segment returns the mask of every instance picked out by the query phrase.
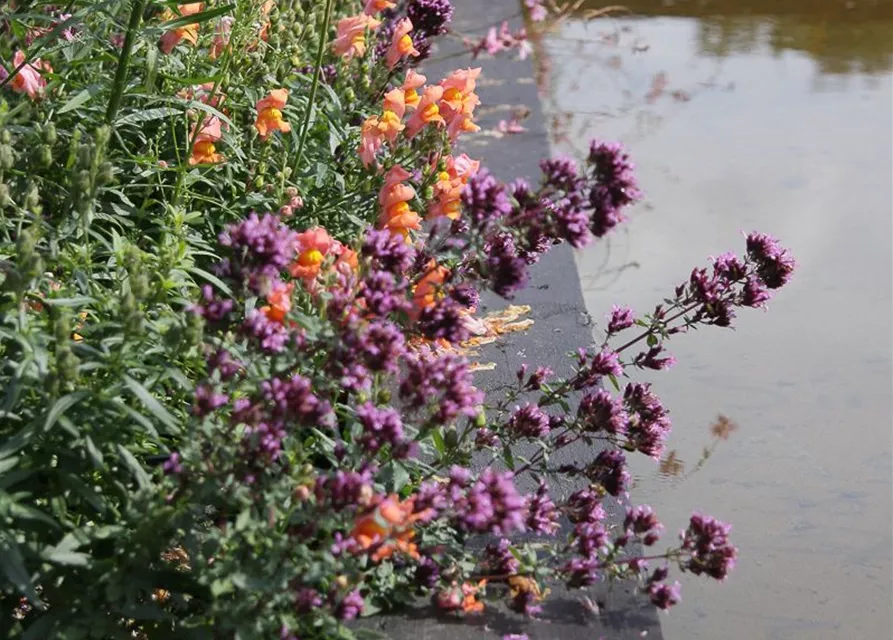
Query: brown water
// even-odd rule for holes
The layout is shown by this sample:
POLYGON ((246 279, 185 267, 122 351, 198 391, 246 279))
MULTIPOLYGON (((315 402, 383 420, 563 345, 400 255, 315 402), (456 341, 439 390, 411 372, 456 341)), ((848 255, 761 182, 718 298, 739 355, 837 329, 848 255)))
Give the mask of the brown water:
POLYGON ((743 312, 734 331, 705 329, 671 342, 678 366, 652 379, 674 416, 673 446, 690 469, 709 440, 708 424, 721 412, 741 426, 699 472, 684 480, 661 475, 648 461, 637 466, 636 500, 652 504, 673 532, 682 528, 694 507, 732 522, 742 560, 725 585, 687 578, 683 585, 683 604, 662 621, 667 640, 854 639, 892 638, 891 547, 893 543, 891 504, 891 426, 893 386, 891 355, 893 176, 893 0, 840 2, 836 0, 714 0, 665 2, 628 0, 636 17, 567 22, 544 42, 553 143, 559 152, 582 154, 590 137, 625 140, 638 164, 640 180, 648 197, 621 234, 578 255, 587 306, 599 322, 614 301, 646 312, 709 255, 744 247, 740 231, 761 230, 779 237, 801 264, 793 281, 764 312, 743 312))

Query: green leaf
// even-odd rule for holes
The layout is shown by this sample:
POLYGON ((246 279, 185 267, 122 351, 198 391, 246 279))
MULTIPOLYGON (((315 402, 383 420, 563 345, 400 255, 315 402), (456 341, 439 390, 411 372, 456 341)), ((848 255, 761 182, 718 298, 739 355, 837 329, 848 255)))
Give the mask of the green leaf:
POLYGON ((231 295, 231 290, 225 283, 216 276, 198 267, 190 267, 185 270, 206 280, 217 287, 224 295, 231 295))
POLYGON ((164 118, 173 115, 181 113, 180 109, 169 107, 160 107, 158 108, 148 109, 131 112, 131 113, 118 119, 115 124, 118 126, 139 123, 164 118))
POLYGON ((172 431, 175 433, 181 431, 174 418, 143 385, 126 375, 124 375, 123 380, 125 384, 143 404, 155 417, 172 431))
POLYGON ((12 457, 4 459, 0 459, 0 473, 4 473, 11 470, 17 465, 19 458, 17 457, 12 457))
POLYGON ((98 302, 94 298, 86 296, 78 296, 80 297, 58 298, 50 298, 43 301, 50 306, 69 307, 79 307, 98 302))
POLYGON ((503 455, 502 453, 503 460, 509 470, 514 471, 515 467, 515 463, 514 456, 509 446, 505 445, 503 448, 503 455))
POLYGON ((58 114, 62 114, 75 109, 87 103, 92 97, 98 93, 100 89, 99 85, 93 85, 85 89, 80 92, 73 97, 57 111, 58 114))
POLYGON ((119 443, 116 447, 120 455, 121 459, 128 468, 141 489, 148 489, 151 485, 151 481, 149 476, 140 463, 130 451, 119 443))
POLYGON ((45 557, 47 561, 60 565, 67 566, 79 566, 81 567, 88 566, 91 556, 85 553, 73 551, 60 550, 56 549, 48 552, 45 557))
POLYGON ((86 391, 75 391, 57 400, 48 414, 43 427, 43 432, 47 432, 52 428, 62 415, 66 411, 72 406, 90 394, 86 391))
POLYGON ((9 507, 9 513, 12 517, 32 521, 40 522, 54 529, 58 529, 59 525, 55 520, 40 510, 30 506, 13 502, 9 507))
POLYGON ((88 454, 90 457, 94 465, 98 469, 102 469, 104 462, 103 454, 95 444, 90 436, 88 434, 84 439, 84 444, 88 454))
POLYGON ((205 11, 186 16, 181 16, 168 21, 161 24, 160 27, 166 31, 187 25, 198 24, 212 20, 217 17, 230 13, 235 5, 229 4, 205 11))
POLYGON ((434 428, 431 434, 435 448, 442 455, 446 453, 446 445, 442 434, 440 428, 434 428))
POLYGON ((21 593, 27 597, 32 605, 42 610, 45 606, 36 591, 24 563, 24 560, 17 544, 4 535, 0 540, 0 570, 6 577, 21 593))

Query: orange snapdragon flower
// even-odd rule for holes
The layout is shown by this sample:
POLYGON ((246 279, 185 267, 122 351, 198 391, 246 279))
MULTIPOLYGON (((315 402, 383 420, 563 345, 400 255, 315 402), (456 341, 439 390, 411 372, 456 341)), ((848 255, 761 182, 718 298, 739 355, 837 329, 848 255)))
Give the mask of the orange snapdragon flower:
POLYGON ((371 165, 377 164, 376 154, 383 144, 379 118, 375 116, 366 119, 361 128, 361 141, 357 151, 363 165, 367 168, 371 165))
POLYGON ((451 140, 455 140, 461 132, 473 132, 481 130, 473 121, 475 107, 480 104, 480 100, 475 91, 477 78, 480 74, 481 68, 456 70, 440 83, 443 93, 440 109, 447 124, 447 129, 451 140))
POLYGON ((286 104, 288 96, 288 90, 283 88, 272 90, 265 98, 257 101, 256 108, 258 114, 254 125, 262 140, 266 140, 272 132, 279 131, 283 133, 287 133, 291 131, 290 125, 283 117, 282 110, 286 104))
POLYGON ((392 144, 394 144, 398 135, 405 129, 405 125, 402 123, 401 116, 396 112, 387 108, 378 119, 377 125, 380 136, 392 144))
MULTIPOLYGON (((166 32, 161 36, 160 43, 160 47, 163 53, 170 54, 181 40, 185 40, 194 46, 197 42, 199 25, 196 23, 177 27, 166 32)), ((204 3, 199 2, 178 5, 176 13, 168 9, 161 15, 162 20, 169 21, 179 17, 183 17, 193 15, 201 12, 204 8, 204 3)))
POLYGON ((340 253, 341 247, 340 243, 333 239, 323 227, 315 227, 297 235, 295 247, 297 258, 288 269, 294 278, 300 278, 307 282, 314 280, 319 274, 323 264, 328 256, 340 253))
POLYGON ((190 165, 205 164, 216 164, 224 161, 224 157, 216 151, 215 143, 221 139, 222 135, 222 125, 220 119, 214 116, 204 118, 200 129, 196 132, 194 127, 192 135, 194 139, 191 155, 188 162, 190 165))
POLYGON ((427 78, 411 69, 408 70, 403 84, 401 87, 404 93, 404 103, 406 108, 413 109, 417 108, 421 99, 417 90, 425 84, 427 78))
POLYGON ((434 123, 441 126, 446 123, 440 112, 439 103, 443 94, 443 88, 439 86, 428 86, 425 90, 416 109, 407 122, 405 132, 407 137, 411 138, 418 134, 427 124, 434 123))
POLYGON ((408 238, 409 230, 421 230, 421 219, 417 213, 411 209, 409 203, 416 195, 413 186, 402 183, 412 175, 399 165, 395 165, 386 174, 385 183, 379 194, 379 202, 381 209, 381 214, 379 220, 379 226, 408 238))
POLYGON ((424 513, 415 513, 413 496, 401 502, 392 494, 383 499, 372 511, 358 518, 350 535, 362 551, 374 549, 369 558, 375 563, 390 557, 397 551, 417 560, 420 558, 417 547, 412 541, 415 534, 411 526, 424 517, 424 513))
POLYGON ((347 17, 340 20, 337 25, 337 35, 333 45, 333 49, 336 55, 342 56, 349 60, 356 56, 363 57, 366 51, 366 29, 375 30, 382 23, 366 14, 347 17))
POLYGON ((392 39, 391 43, 386 54, 386 62, 389 70, 392 70, 400 60, 408 56, 417 57, 421 54, 415 47, 410 34, 413 28, 412 21, 408 18, 403 18, 397 24, 392 39))
POLYGON ((291 299, 294 288, 294 283, 287 283, 277 282, 273 289, 266 296, 268 305, 261 307, 261 311, 272 321, 280 324, 284 323, 285 318, 292 308, 291 299))
POLYGON ((455 220, 460 216, 461 200, 461 193, 469 178, 479 171, 480 162, 472 160, 465 154, 455 157, 449 155, 446 159, 446 170, 438 174, 438 179, 434 186, 434 198, 428 209, 427 217, 431 219, 443 216, 455 220))
MULTIPOLYGON (((32 100, 42 96, 44 89, 47 84, 45 78, 41 75, 41 71, 52 73, 53 69, 49 63, 38 59, 33 59, 29 63, 22 66, 10 82, 10 87, 14 92, 27 94, 32 100)), ((15 52, 10 72, 20 67, 25 62, 25 54, 20 50, 15 52)))
POLYGON ((460 588, 455 582, 448 588, 437 592, 434 598, 434 604, 440 609, 444 611, 462 611, 466 613, 481 613, 484 609, 484 604, 478 600, 478 594, 486 585, 486 580, 482 580, 476 585, 466 582, 460 588))
POLYGON ((416 285, 413 291, 413 302, 416 312, 420 312, 424 309, 433 306, 440 299, 444 297, 443 288, 444 284, 450 275, 450 271, 445 267, 437 265, 433 259, 428 265, 426 273, 421 278, 416 285))
POLYGON ((382 11, 396 7, 396 3, 391 0, 366 0, 364 10, 364 15, 373 16, 382 11))

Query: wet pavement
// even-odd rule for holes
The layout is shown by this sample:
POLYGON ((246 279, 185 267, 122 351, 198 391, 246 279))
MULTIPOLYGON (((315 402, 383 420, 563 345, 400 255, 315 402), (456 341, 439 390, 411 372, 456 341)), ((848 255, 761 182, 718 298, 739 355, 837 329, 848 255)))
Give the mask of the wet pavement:
POLYGON ((783 0, 626 1, 633 14, 565 23, 541 43, 541 80, 553 151, 582 155, 591 136, 625 141, 638 165, 640 181, 648 196, 621 233, 576 255, 585 306, 598 322, 615 302, 646 312, 711 255, 744 248, 741 231, 761 230, 779 237, 800 263, 793 282, 763 312, 742 313, 735 331, 705 329, 670 342, 678 367, 650 377, 675 418, 672 446, 686 466, 683 476, 662 473, 647 461, 638 465, 634 500, 652 504, 672 532, 682 528, 694 508, 732 522, 742 558, 725 585, 693 579, 683 581, 683 603, 660 621, 667 640, 857 639, 891 638, 891 545, 891 429, 893 374, 891 342, 893 203, 893 1, 783 0), (698 471, 688 476, 711 439, 707 428, 722 413, 740 427, 698 471))

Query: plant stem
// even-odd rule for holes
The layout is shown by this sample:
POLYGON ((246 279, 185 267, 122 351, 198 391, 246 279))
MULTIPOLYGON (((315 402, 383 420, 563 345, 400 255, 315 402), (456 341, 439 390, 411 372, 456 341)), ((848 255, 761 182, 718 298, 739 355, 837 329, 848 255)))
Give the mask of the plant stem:
POLYGON ((327 43, 327 38, 334 0, 327 0, 319 44, 316 57, 315 68, 308 102, 301 127, 294 168, 296 173, 301 162, 309 126, 309 122, 317 92, 321 73, 322 61, 327 43))
POLYGON ((146 0, 133 0, 129 21, 124 42, 117 66, 111 94, 106 114, 106 122, 111 125, 119 108, 123 96, 129 62, 137 29, 140 23, 146 0))

